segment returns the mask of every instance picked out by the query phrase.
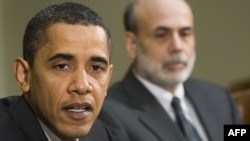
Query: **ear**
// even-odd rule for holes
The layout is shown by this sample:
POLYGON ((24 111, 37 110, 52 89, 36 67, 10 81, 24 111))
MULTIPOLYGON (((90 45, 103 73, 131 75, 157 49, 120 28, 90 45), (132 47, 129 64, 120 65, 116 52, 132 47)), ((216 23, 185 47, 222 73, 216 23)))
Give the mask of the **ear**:
POLYGON ((109 67, 109 74, 110 80, 111 80, 113 73, 113 66, 112 63, 109 67))
POLYGON ((30 87, 29 82, 29 66, 28 62, 21 58, 18 58, 14 60, 13 68, 16 80, 19 86, 24 93, 30 92, 29 91, 30 87))
POLYGON ((136 57, 136 43, 137 45, 136 41, 136 37, 134 33, 130 32, 125 32, 124 38, 125 44, 125 48, 129 57, 134 60, 136 57))

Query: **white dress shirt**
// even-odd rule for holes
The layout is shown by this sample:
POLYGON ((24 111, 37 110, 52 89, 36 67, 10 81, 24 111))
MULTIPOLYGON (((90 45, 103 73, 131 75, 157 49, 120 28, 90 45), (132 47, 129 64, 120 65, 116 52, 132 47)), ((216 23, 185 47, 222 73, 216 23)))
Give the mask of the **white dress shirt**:
POLYGON ((197 129, 198 133, 202 139, 204 141, 208 141, 208 139, 203 128, 193 107, 189 100, 185 97, 184 87, 183 84, 178 85, 176 90, 174 94, 172 94, 164 89, 152 83, 147 80, 136 74, 135 75, 140 82, 148 89, 157 100, 163 108, 168 114, 173 121, 175 121, 176 120, 174 111, 171 105, 171 103, 173 96, 175 96, 180 99, 181 108, 183 109, 184 115, 188 121, 192 123, 195 128, 197 129))

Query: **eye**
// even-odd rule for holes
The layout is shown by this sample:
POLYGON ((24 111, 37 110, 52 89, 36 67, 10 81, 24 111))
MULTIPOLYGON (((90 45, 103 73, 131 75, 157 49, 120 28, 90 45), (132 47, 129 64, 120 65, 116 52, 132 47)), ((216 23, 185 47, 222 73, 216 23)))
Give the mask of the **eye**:
POLYGON ((163 31, 159 31, 155 33, 155 37, 159 39, 166 38, 167 34, 167 33, 163 31))
POLYGON ((190 29, 185 29, 181 31, 180 34, 182 37, 186 37, 192 35, 193 31, 190 29))
POLYGON ((69 65, 65 64, 58 64, 53 67, 59 70, 66 70, 70 69, 69 65))
POLYGON ((91 68, 92 70, 97 71, 104 71, 105 69, 103 66, 99 65, 93 65, 91 68))

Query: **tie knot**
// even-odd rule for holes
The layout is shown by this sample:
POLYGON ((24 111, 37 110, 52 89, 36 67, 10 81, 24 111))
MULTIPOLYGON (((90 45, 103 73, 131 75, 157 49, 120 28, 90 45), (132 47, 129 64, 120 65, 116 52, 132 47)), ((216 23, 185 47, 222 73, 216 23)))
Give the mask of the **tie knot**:
POLYGON ((175 97, 173 97, 171 104, 175 111, 180 111, 181 109, 180 101, 179 98, 175 97))

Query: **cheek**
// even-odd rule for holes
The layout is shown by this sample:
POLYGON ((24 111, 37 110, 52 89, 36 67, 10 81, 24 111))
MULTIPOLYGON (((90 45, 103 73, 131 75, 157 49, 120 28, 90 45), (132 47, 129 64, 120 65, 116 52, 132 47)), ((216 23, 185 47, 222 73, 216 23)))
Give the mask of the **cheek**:
POLYGON ((191 48, 186 49, 185 54, 189 57, 187 58, 192 58, 195 54, 195 48, 193 47, 189 47, 191 48))
POLYGON ((101 90, 97 92, 94 97, 95 97, 95 101, 98 102, 95 104, 97 104, 99 108, 100 104, 101 106, 107 94, 106 90, 101 90))
POLYGON ((106 90, 105 90, 101 88, 96 88, 95 86, 95 90, 92 94, 93 97, 95 102, 95 112, 97 116, 99 114, 103 104, 105 98, 107 94, 106 95, 106 90))
POLYGON ((94 86, 94 97, 96 102, 96 106, 97 104, 99 108, 102 104, 107 94, 107 92, 108 84, 107 79, 101 79, 103 80, 98 80, 98 82, 94 84, 97 84, 95 85, 94 86))
POLYGON ((52 79, 54 78, 50 78, 45 80, 41 82, 40 83, 40 88, 38 89, 46 91, 44 92, 47 96, 48 94, 48 97, 55 98, 53 97, 58 96, 58 94, 62 94, 63 92, 64 90, 65 92, 65 85, 66 84, 62 83, 66 81, 56 81, 52 79))
POLYGON ((189 56, 192 56, 194 54, 195 50, 195 42, 194 41, 190 41, 190 42, 186 48, 187 51, 189 56))
POLYGON ((98 84, 96 85, 98 86, 100 90, 105 91, 106 91, 109 85, 109 81, 110 81, 112 75, 110 75, 110 71, 108 69, 107 72, 106 72, 102 74, 98 77, 94 78, 94 82, 95 80, 94 84, 98 84))
POLYGON ((48 92, 47 97, 48 95, 47 99, 49 104, 58 110, 61 110, 56 108, 60 108, 60 103, 64 101, 68 97, 67 90, 67 83, 64 83, 68 81, 63 81, 57 82, 59 81, 52 81, 54 82, 50 83, 49 88, 47 90, 47 94, 48 92))
POLYGON ((105 82, 105 84, 102 84, 98 85, 97 92, 98 90, 98 96, 100 100, 101 98, 101 100, 105 98, 107 94, 108 82, 105 82))
POLYGON ((48 77, 43 77, 43 79, 42 77, 38 83, 37 81, 36 92, 40 93, 38 95, 38 96, 40 99, 40 100, 45 102, 47 104, 43 105, 49 107, 47 108, 56 107, 53 105, 56 105, 60 100, 65 92, 65 84, 61 82, 66 82, 64 81, 55 81, 57 80, 52 78, 54 77, 46 78, 48 77))
POLYGON ((144 56, 151 60, 155 62, 161 63, 164 59, 168 56, 166 50, 165 53, 162 49, 162 51, 161 50, 157 51, 152 51, 147 54, 143 54, 147 56, 144 56))
POLYGON ((160 44, 156 44, 148 43, 150 44, 145 45, 147 44, 144 44, 144 47, 139 51, 137 53, 145 56, 152 60, 156 61, 157 62, 161 62, 162 59, 169 55, 167 54, 168 52, 167 48, 160 44))

